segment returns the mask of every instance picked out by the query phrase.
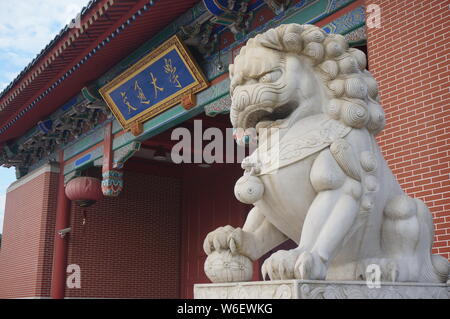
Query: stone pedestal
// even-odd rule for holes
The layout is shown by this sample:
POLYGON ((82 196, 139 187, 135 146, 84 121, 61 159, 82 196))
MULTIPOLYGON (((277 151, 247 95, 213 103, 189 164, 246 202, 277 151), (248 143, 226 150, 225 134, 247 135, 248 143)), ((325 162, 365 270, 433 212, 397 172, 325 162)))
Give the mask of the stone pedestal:
POLYGON ((194 298, 197 299, 449 299, 449 288, 448 284, 407 283, 381 283, 379 288, 369 288, 365 281, 325 281, 303 280, 282 280, 280 281, 267 281, 249 282, 210 284, 196 284, 194 287, 194 298))

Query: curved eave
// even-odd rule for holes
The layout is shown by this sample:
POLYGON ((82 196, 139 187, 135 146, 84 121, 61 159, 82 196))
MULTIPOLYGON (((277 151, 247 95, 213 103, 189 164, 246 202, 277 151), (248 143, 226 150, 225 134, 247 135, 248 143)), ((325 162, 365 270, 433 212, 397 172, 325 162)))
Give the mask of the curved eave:
POLYGON ((46 117, 74 95, 80 92, 82 88, 98 78, 176 18, 195 4, 199 0, 169 0, 151 1, 155 4, 150 5, 148 0, 133 1, 121 0, 97 1, 82 21, 82 29, 72 30, 58 40, 54 45, 50 52, 40 58, 41 62, 27 72, 29 76, 23 75, 21 79, 4 94, 0 100, 0 144, 23 134, 40 120, 46 117), (77 39, 72 32, 79 32, 77 39))

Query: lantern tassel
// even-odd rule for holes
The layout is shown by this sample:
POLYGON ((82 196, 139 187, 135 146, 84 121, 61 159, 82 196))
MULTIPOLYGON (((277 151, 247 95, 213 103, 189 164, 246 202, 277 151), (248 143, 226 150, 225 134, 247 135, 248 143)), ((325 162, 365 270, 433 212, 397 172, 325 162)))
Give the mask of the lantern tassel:
POLYGON ((86 209, 83 209, 82 214, 83 218, 82 221, 82 225, 85 225, 86 223, 87 216, 87 212, 86 209))

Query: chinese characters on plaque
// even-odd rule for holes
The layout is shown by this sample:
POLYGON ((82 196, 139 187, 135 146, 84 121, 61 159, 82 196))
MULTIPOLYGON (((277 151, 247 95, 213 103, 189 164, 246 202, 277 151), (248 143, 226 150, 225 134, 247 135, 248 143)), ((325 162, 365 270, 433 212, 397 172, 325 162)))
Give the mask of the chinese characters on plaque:
POLYGON ((206 88, 208 84, 203 74, 178 37, 174 36, 135 64, 123 73, 100 89, 100 93, 122 126, 127 129, 133 125, 142 123, 173 106, 181 102, 186 95, 194 94, 206 88))

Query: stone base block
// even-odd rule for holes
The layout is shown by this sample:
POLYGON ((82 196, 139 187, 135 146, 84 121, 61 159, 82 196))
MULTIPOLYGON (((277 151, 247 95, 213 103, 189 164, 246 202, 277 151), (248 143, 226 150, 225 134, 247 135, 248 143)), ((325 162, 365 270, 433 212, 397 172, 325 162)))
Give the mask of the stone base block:
POLYGON ((325 281, 303 280, 282 280, 280 281, 270 281, 248 282, 209 284, 196 284, 194 287, 194 298, 197 299, 449 299, 450 296, 448 284, 406 283, 391 283, 385 282, 381 283, 379 288, 376 287, 370 288, 365 281, 325 281))

